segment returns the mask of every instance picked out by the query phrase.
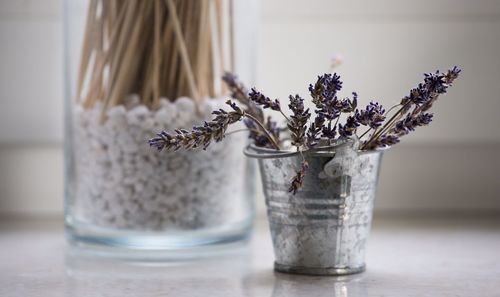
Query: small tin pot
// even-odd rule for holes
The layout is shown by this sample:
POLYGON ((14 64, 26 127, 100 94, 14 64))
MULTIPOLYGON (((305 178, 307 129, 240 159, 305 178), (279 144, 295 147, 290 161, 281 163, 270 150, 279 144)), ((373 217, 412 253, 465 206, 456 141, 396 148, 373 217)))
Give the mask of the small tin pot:
POLYGON ((382 151, 359 152, 353 148, 352 141, 330 147, 325 147, 307 151, 303 153, 280 151, 250 145, 245 152, 248 157, 258 158, 275 256, 275 270, 281 272, 314 275, 342 275, 359 273, 365 270, 364 256, 366 243, 371 226, 374 201, 382 155, 382 151), (294 195, 288 191, 290 184, 304 157, 309 165, 302 188, 294 195))

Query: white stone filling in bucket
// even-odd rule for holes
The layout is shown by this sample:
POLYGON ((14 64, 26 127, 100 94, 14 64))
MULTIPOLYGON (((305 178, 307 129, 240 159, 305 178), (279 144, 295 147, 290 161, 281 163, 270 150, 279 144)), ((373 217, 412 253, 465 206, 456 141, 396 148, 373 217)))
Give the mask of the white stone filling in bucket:
POLYGON ((158 152, 146 141, 162 130, 172 131, 176 128, 189 128, 212 118, 211 111, 221 108, 226 108, 225 98, 215 99, 205 98, 202 102, 201 107, 202 115, 196 114, 193 100, 189 98, 180 98, 172 102, 162 99, 159 110, 151 110, 140 104, 137 96, 132 95, 127 97, 126 104, 108 108, 106 121, 100 122, 102 106, 98 104, 87 110, 76 104, 74 112, 74 165, 78 183, 75 193, 74 218, 80 222, 93 224, 102 227, 141 230, 168 230, 197 229, 207 227, 214 227, 237 218, 241 218, 247 206, 243 197, 245 193, 245 162, 242 151, 246 143, 246 133, 235 133, 230 135, 232 141, 225 141, 211 145, 207 150, 168 152, 158 152))

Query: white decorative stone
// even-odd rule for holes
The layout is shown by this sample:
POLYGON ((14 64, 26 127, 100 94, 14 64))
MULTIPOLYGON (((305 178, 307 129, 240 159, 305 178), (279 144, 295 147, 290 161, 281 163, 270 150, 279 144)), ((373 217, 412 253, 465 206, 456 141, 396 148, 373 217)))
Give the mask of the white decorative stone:
POLYGON ((74 111, 75 130, 74 135, 77 144, 75 148, 75 163, 78 179, 75 207, 76 216, 83 221, 103 227, 118 228, 126 228, 136 230, 169 230, 188 229, 217 226, 235 216, 243 206, 234 197, 243 195, 244 187, 244 171, 241 152, 247 140, 244 134, 231 136, 231 142, 213 144, 207 151, 179 152, 157 152, 147 144, 147 140, 162 130, 172 130, 179 127, 187 128, 212 118, 211 112, 216 109, 226 108, 225 98, 216 99, 204 98, 200 104, 201 116, 195 112, 195 104, 191 98, 180 98, 173 103, 165 98, 160 99, 159 110, 150 110, 141 104, 138 95, 131 95, 126 98, 126 105, 112 107, 107 112, 105 122, 101 121, 102 106, 98 104, 87 110, 77 105, 74 111))

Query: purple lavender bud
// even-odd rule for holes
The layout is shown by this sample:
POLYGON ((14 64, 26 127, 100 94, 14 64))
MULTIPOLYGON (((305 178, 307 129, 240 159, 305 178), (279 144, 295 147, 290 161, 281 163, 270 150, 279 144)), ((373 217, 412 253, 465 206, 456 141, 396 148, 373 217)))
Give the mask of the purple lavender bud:
POLYGON ((382 105, 378 103, 370 102, 365 109, 360 111, 356 110, 355 117, 356 119, 361 125, 368 126, 374 129, 380 127, 385 119, 386 118, 384 114, 385 110, 382 105))
POLYGON ((397 122, 394 127, 391 131, 394 134, 401 136, 408 134, 410 131, 414 131, 416 127, 428 125, 433 119, 433 114, 429 113, 424 113, 416 115, 408 114, 405 118, 397 122))
POLYGON ((405 104, 410 102, 416 105, 420 105, 423 104, 431 99, 431 93, 429 92, 424 84, 419 84, 417 88, 411 90, 409 95, 403 98, 401 104, 405 104))
POLYGON ((264 109, 269 108, 276 111, 280 111, 281 110, 280 103, 278 99, 272 100, 256 90, 255 88, 252 88, 250 94, 249 92, 249 97, 252 101, 258 105, 262 105, 264 109))
POLYGON ((393 135, 382 135, 368 144, 366 140, 363 144, 364 149, 372 150, 378 148, 385 148, 396 144, 400 142, 399 138, 397 136, 393 135))
POLYGON ((349 116, 346 121, 345 125, 343 127, 340 123, 338 126, 338 130, 341 137, 345 137, 346 138, 352 136, 355 132, 357 128, 360 125, 356 118, 352 116, 349 116))
POLYGON ((310 124, 307 134, 307 143, 308 147, 312 147, 316 146, 319 142, 322 129, 323 126, 325 122, 325 118, 323 113, 318 113, 313 123, 310 124))
POLYGON ((324 125, 322 129, 322 136, 332 140, 336 137, 337 132, 336 131, 336 126, 332 126, 331 122, 329 122, 328 125, 324 125))
POLYGON ((247 108, 246 112, 252 115, 260 121, 264 122, 264 115, 262 109, 257 106, 254 102, 250 101, 247 95, 248 93, 247 89, 245 86, 238 78, 235 74, 229 72, 225 72, 222 78, 228 87, 231 93, 231 97, 237 100, 241 103, 245 105, 247 108))
POLYGON ((313 87, 312 83, 309 87, 309 90, 313 99, 313 102, 316 103, 316 101, 325 101, 332 100, 336 95, 336 93, 342 89, 342 81, 340 81, 340 76, 335 73, 333 74, 326 74, 319 76, 313 87))
POLYGON ((447 84, 451 84, 459 75, 461 73, 461 69, 456 66, 455 65, 452 69, 448 70, 446 74, 445 75, 445 81, 447 84))
POLYGON ((380 137, 376 143, 376 147, 386 147, 394 145, 400 142, 399 138, 397 136, 391 135, 387 135, 380 137))
POLYGON ((436 73, 430 73, 424 74, 424 81, 426 89, 427 92, 432 93, 436 93, 441 94, 446 93, 448 86, 445 81, 445 77, 444 74, 443 74, 438 71, 434 72, 436 73))
POLYGON ((304 99, 297 95, 294 96, 290 95, 289 98, 289 107, 293 114, 290 118, 290 121, 287 125, 291 133, 292 145, 299 147, 306 143, 305 131, 306 133, 306 125, 311 115, 309 112, 309 109, 304 110, 304 99))

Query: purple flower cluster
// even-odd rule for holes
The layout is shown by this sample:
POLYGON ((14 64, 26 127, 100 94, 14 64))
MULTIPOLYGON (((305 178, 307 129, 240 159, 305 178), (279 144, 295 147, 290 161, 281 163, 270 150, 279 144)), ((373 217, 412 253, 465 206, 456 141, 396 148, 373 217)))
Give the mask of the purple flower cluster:
POLYGON ((252 88, 250 93, 248 95, 251 101, 258 105, 261 105, 264 109, 269 108, 276 111, 281 111, 281 108, 280 103, 278 99, 272 100, 268 97, 259 92, 254 88, 252 88))
POLYGON ((312 102, 316 105, 316 116, 313 122, 310 124, 307 135, 307 143, 308 147, 313 147, 319 143, 319 141, 322 137, 330 139, 335 139, 337 132, 337 124, 332 125, 332 121, 338 119, 342 113, 352 113, 356 108, 358 95, 354 92, 352 93, 353 97, 340 100, 337 96, 338 91, 342 90, 342 81, 340 80, 340 76, 335 73, 333 74, 326 74, 319 76, 315 84, 309 84, 309 90, 312 98, 312 102))
POLYGON ((385 110, 381 104, 377 103, 371 102, 364 110, 360 110, 356 109, 354 115, 348 117, 344 125, 340 124, 338 125, 338 129, 340 136, 345 138, 350 137, 355 134, 357 129, 360 125, 367 126, 373 129, 380 127, 385 119, 385 110))
POLYGON ((444 73, 439 71, 424 74, 424 80, 406 96, 401 101, 399 111, 376 132, 371 135, 370 138, 363 143, 362 149, 375 149, 378 147, 384 147, 396 143, 399 141, 399 137, 403 136, 414 130, 418 127, 427 125, 433 120, 433 113, 426 113, 433 105, 440 95, 446 93, 453 82, 457 78, 462 71, 456 66, 444 73))
POLYGON ((460 74, 461 70, 455 66, 455 67, 447 71, 447 73, 442 73, 438 71, 434 73, 428 73, 424 74, 424 81, 415 88, 411 90, 409 95, 405 97, 401 100, 401 105, 407 105, 406 111, 410 109, 409 105, 414 104, 419 106, 426 105, 424 108, 429 109, 434 100, 441 94, 446 93, 449 87, 452 83, 458 76, 460 74))
POLYGON ((360 111, 356 110, 355 117, 356 119, 361 125, 368 126, 373 129, 380 127, 385 119, 385 110, 381 104, 377 103, 371 102, 365 109, 360 111))
POLYGON ((312 102, 316 105, 316 112, 318 115, 320 114, 328 120, 331 121, 335 119, 340 116, 342 108, 342 101, 339 101, 336 95, 338 91, 342 90, 342 81, 340 81, 340 76, 336 74, 326 74, 319 76, 315 84, 309 86, 309 90, 312 98, 312 102))
POLYGON ((342 81, 340 80, 340 76, 335 73, 333 74, 326 74, 319 76, 315 84, 314 85, 310 84, 309 89, 312 99, 313 103, 317 105, 322 102, 334 100, 336 93, 342 89, 342 81))
POLYGON ((428 113, 422 113, 415 116, 408 114, 404 119, 397 122, 391 132, 396 135, 401 136, 408 134, 410 131, 414 131, 416 127, 428 125, 432 120, 434 114, 428 113))
POLYGON ((199 126, 194 126, 191 131, 180 129, 175 130, 175 133, 169 133, 165 131, 160 132, 156 137, 149 140, 150 146, 154 147, 161 151, 165 149, 175 151, 181 148, 189 150, 190 149, 202 148, 205 149, 214 141, 218 142, 223 139, 228 126, 241 120, 246 113, 233 102, 229 100, 226 103, 234 110, 229 112, 221 109, 213 112, 215 118, 211 121, 199 126))
POLYGON ((400 142, 399 138, 397 136, 391 135, 384 135, 374 140, 373 147, 376 148, 382 148, 389 147, 396 144, 400 142))
POLYGON ((247 88, 244 85, 238 78, 234 73, 226 72, 222 78, 228 87, 231 93, 231 97, 237 100, 241 103, 247 107, 246 113, 250 114, 260 121, 264 121, 264 115, 262 110, 253 102, 249 100, 247 88))
POLYGON ((351 137, 354 133, 355 135, 356 130, 360 125, 359 121, 357 120, 355 116, 349 116, 346 121, 345 125, 339 124, 338 125, 338 129, 340 136, 346 138, 351 137))
POLYGON ((307 145, 308 147, 312 147, 316 146, 319 142, 321 137, 321 135, 324 129, 325 119, 324 115, 320 112, 315 118, 313 122, 310 125, 307 132, 307 145))
POLYGON ((311 115, 308 109, 304 109, 304 99, 297 95, 294 96, 290 95, 288 108, 289 107, 293 114, 290 116, 290 120, 287 125, 289 130, 291 134, 292 144, 298 148, 305 144, 306 142, 305 136, 306 132, 306 125, 311 115))
MULTIPOLYGON (((267 97, 253 89, 250 95, 243 83, 239 81, 238 77, 230 72, 226 72, 222 78, 230 90, 232 98, 236 99, 247 107, 246 112, 267 127, 276 127, 277 123, 269 118, 265 119, 263 110, 257 106, 257 102, 262 102, 269 106, 272 110, 280 110, 279 102, 277 99, 273 102, 267 97)), ((252 120, 246 119, 244 122, 245 126, 249 129, 249 138, 253 140, 256 145, 264 147, 274 148, 270 140, 256 123, 252 120)), ((274 129, 274 133, 270 131, 275 140, 279 140, 279 130, 274 129)))

